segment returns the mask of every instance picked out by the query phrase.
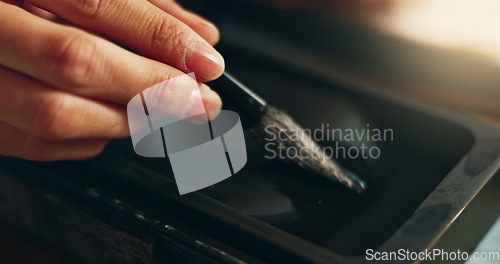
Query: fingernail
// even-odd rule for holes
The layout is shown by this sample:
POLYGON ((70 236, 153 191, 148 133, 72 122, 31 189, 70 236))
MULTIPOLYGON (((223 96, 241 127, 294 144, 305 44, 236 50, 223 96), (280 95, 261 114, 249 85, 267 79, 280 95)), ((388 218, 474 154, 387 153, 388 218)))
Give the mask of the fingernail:
POLYGON ((212 90, 205 84, 200 84, 198 92, 195 96, 196 96, 195 102, 190 108, 186 114, 188 117, 188 121, 194 123, 205 123, 209 120, 207 118, 211 119, 216 117, 220 111, 222 104, 221 100, 217 93, 212 90), (210 116, 208 117, 207 113, 210 113, 210 116))
POLYGON ((188 70, 195 73, 197 77, 201 77, 206 80, 212 80, 220 76, 224 70, 224 60, 222 56, 212 47, 207 44, 199 42, 195 42, 190 48, 186 55, 185 60, 186 66, 188 70))
POLYGON ((188 102, 186 106, 187 107, 186 111, 185 116, 188 117, 194 116, 202 114, 206 114, 206 112, 204 104, 200 90, 199 91, 198 87, 193 89, 188 100, 188 102))
POLYGON ((200 85, 200 90, 204 105, 206 110, 209 114, 209 118, 212 119, 216 117, 219 113, 221 109, 222 105, 222 103, 221 99, 217 93, 209 88, 207 85, 203 84, 200 85))

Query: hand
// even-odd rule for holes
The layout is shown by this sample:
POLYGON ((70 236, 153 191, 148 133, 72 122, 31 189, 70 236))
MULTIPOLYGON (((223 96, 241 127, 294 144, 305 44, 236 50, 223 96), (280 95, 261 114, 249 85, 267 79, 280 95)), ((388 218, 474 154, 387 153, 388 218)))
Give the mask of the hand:
MULTIPOLYGON (((129 137, 125 105, 139 92, 155 84, 188 72, 194 72, 199 81, 208 81, 219 77, 224 69, 224 59, 211 45, 218 41, 218 31, 213 25, 196 15, 184 10, 171 0, 50 0, 30 0, 23 3, 8 1, 0 2, 0 154, 42 161, 69 159, 84 159, 100 154, 109 139, 129 137), (127 50, 110 41, 120 44, 131 50, 127 50)), ((169 103, 165 114, 179 116, 188 111, 186 102, 196 95, 189 86, 163 92, 162 99, 169 103)), ((201 97, 207 110, 221 109, 221 101, 217 94, 200 82, 201 97)))

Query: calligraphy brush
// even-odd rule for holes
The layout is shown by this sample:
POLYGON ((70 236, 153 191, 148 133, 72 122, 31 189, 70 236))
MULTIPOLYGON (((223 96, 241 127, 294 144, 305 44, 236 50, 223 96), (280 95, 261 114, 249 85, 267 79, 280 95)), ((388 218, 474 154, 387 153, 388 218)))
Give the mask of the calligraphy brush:
POLYGON ((269 143, 272 139, 273 145, 282 149, 293 148, 297 150, 301 150, 301 155, 294 155, 286 158, 290 162, 327 179, 337 182, 359 193, 363 192, 366 188, 366 182, 354 173, 343 167, 335 161, 325 155, 322 148, 306 133, 296 133, 305 130, 286 113, 286 112, 266 103, 266 101, 252 91, 226 71, 221 77, 209 84, 220 96, 225 105, 228 105, 240 115, 242 121, 249 130, 255 139, 262 144, 269 143), (302 136, 297 138, 297 134, 302 136), (278 133, 281 137, 277 137, 278 133))

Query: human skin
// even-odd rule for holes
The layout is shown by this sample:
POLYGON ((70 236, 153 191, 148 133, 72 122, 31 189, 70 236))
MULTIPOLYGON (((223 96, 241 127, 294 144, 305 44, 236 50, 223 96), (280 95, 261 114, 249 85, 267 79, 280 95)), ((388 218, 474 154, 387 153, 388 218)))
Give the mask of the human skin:
POLYGON ((163 109, 166 115, 179 116, 189 111, 187 102, 193 100, 192 96, 201 96, 206 110, 220 110, 221 101, 218 95, 202 82, 213 80, 220 76, 224 70, 224 59, 212 46, 218 41, 219 33, 215 26, 197 15, 183 9, 176 3, 170 0, 31 0, 27 1, 0 1, 0 154, 38 161, 77 160, 89 158, 99 154, 109 140, 129 136, 126 108, 128 101, 143 90, 155 84, 193 71, 199 82, 200 93, 193 93, 193 87, 174 87, 162 94, 170 106, 163 109))

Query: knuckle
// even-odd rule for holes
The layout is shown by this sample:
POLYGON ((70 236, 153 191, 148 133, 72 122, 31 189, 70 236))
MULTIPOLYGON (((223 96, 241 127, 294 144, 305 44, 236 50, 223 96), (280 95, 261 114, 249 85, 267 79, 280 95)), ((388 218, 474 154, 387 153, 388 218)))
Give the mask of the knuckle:
POLYGON ((81 34, 74 34, 71 36, 58 36, 53 38, 48 42, 49 50, 47 57, 47 65, 54 70, 54 76, 57 76, 58 80, 63 86, 76 87, 87 86, 91 78, 92 72, 93 61, 96 50, 96 43, 89 38, 81 34))
POLYGON ((113 135, 109 137, 111 138, 123 138, 128 137, 130 136, 130 132, 126 118, 127 118, 125 113, 123 119, 113 120, 108 124, 107 129, 113 135))
POLYGON ((163 75, 159 74, 157 78, 162 78, 161 81, 154 85, 143 91, 143 93, 147 107, 150 108, 159 113, 165 114, 171 117, 183 118, 185 113, 185 109, 193 90, 193 86, 197 86, 197 82, 186 75, 176 75, 175 73, 165 74, 163 75))
POLYGON ((70 138, 77 132, 76 122, 77 118, 72 118, 74 115, 74 106, 68 101, 66 96, 62 95, 55 96, 47 96, 40 100, 36 117, 34 123, 34 129, 37 134, 44 138, 51 140, 62 140, 70 138))
POLYGON ((102 9, 104 0, 80 0, 80 6, 75 7, 75 10, 78 10, 83 17, 86 17, 91 18, 97 15, 100 11, 102 9))
MULTIPOLYGON (((170 68, 166 68, 162 67, 161 68, 157 68, 153 69, 150 70, 149 73, 146 78, 146 82, 150 84, 151 84, 150 87, 157 84, 167 81, 175 80, 173 79, 180 76, 170 68)), ((143 87, 142 91, 143 90, 149 87, 143 87)))
POLYGON ((166 19, 161 16, 157 16, 152 18, 150 23, 147 26, 149 30, 145 32, 151 32, 151 37, 150 46, 154 49, 180 49, 184 46, 185 35, 186 35, 185 31, 180 28, 177 23, 172 23, 172 21, 166 19))
POLYGON ((152 67, 143 70, 141 75, 142 77, 137 80, 131 87, 131 91, 127 100, 129 100, 134 96, 142 92, 152 93, 151 92, 156 89, 149 89, 157 86, 161 83, 176 77, 177 75, 168 67, 161 66, 159 67, 152 67))

